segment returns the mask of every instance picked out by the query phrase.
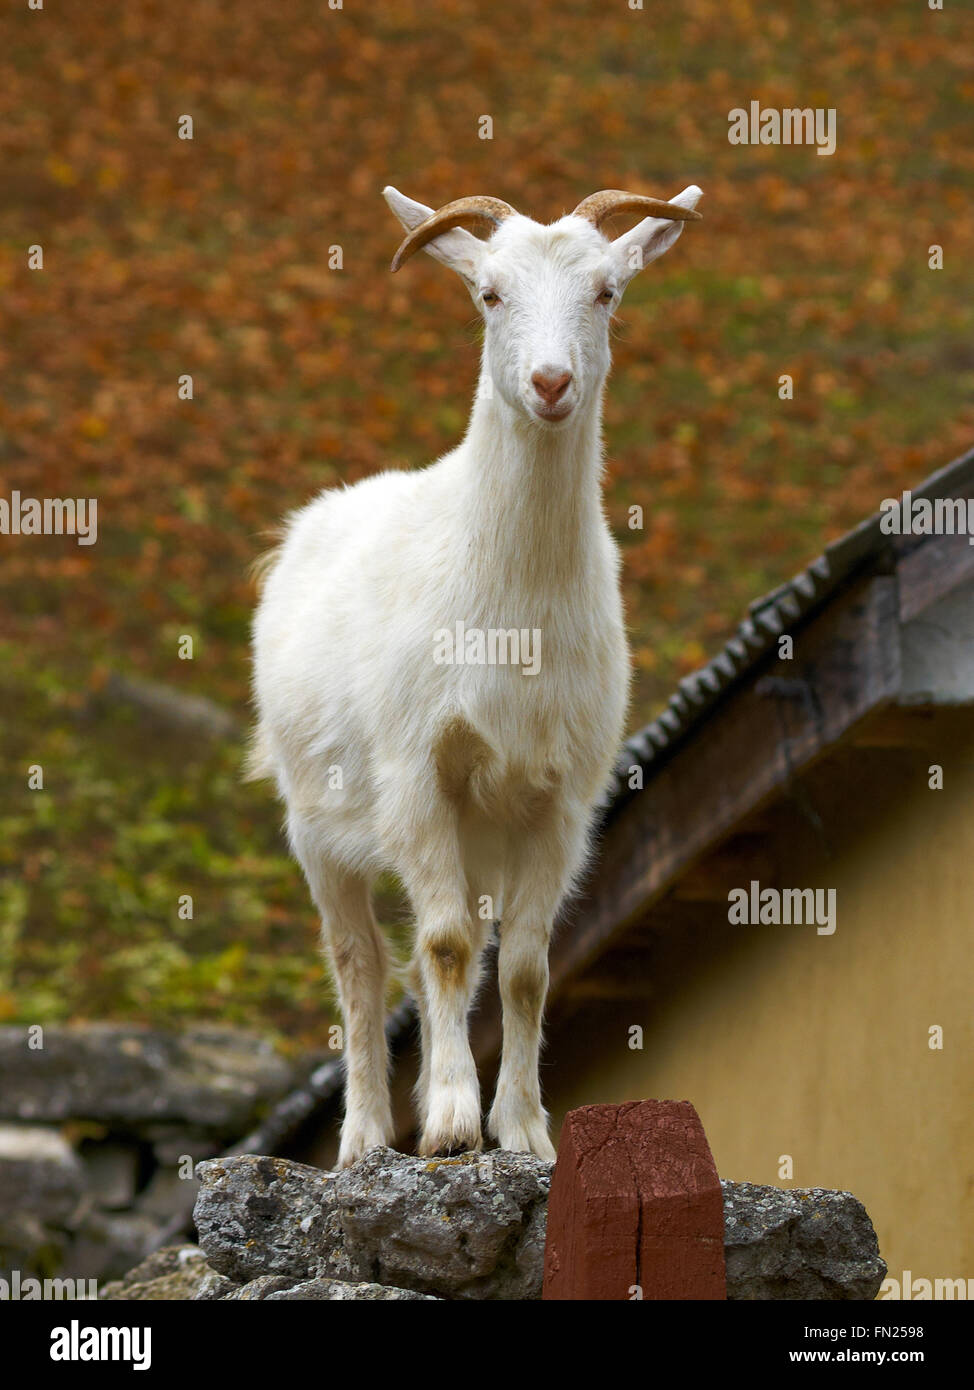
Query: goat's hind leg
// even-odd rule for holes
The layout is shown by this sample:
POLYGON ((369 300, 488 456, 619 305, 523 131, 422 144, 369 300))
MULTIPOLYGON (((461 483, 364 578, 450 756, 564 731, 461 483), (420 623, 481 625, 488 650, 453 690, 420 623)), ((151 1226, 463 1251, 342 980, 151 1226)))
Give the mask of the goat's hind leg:
POLYGON ((345 1111, 337 1166, 347 1168, 375 1146, 391 1144, 393 1137, 388 1075, 388 1052, 385 1034, 385 1002, 388 973, 388 953, 385 939, 374 917, 367 880, 323 861, 313 848, 310 835, 295 835, 292 827, 292 843, 301 862, 322 920, 322 942, 331 965, 343 1017, 346 1072, 345 1111))

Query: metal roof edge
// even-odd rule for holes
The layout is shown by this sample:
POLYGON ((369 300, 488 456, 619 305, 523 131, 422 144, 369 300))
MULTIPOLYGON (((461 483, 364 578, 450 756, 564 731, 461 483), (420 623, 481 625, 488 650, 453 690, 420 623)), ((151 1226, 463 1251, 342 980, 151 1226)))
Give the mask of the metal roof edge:
MULTIPOLYGON (((684 740, 707 719, 714 708, 772 650, 778 637, 824 606, 868 561, 877 559, 895 538, 880 530, 881 511, 877 511, 828 546, 797 575, 752 602, 744 619, 720 651, 696 670, 680 680, 677 689, 659 715, 624 741, 608 792, 603 801, 603 817, 608 818, 633 794, 627 782, 636 766, 652 776, 684 740)), ((974 447, 929 476, 910 492, 915 497, 933 498, 957 494, 963 488, 974 487, 974 447)))

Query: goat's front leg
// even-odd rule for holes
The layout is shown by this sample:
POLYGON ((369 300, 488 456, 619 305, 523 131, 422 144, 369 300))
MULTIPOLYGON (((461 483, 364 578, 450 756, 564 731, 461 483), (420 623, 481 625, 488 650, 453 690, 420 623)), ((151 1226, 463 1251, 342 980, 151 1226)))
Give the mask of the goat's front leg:
MULTIPOLYGON (((532 1153, 553 1161, 556 1153, 548 1134, 548 1120, 540 1098, 539 1064, 543 1014, 549 983, 548 952, 555 913, 570 884, 573 856, 565 854, 565 838, 554 833, 530 838, 520 847, 511 875, 500 926, 498 976, 503 1014, 503 1049, 494 1102, 487 1122, 488 1133, 503 1150, 532 1153)), ((574 836, 579 858, 583 852, 584 835, 574 836)))
POLYGON ((416 914, 417 924, 412 974, 422 1022, 423 1063, 418 1098, 421 1109, 420 1154, 479 1149, 482 1143, 480 1089, 468 1036, 468 1014, 479 976, 480 959, 485 933, 472 917, 455 816, 450 807, 444 807, 427 816, 422 830, 415 834, 411 856, 400 862, 400 873, 416 914))

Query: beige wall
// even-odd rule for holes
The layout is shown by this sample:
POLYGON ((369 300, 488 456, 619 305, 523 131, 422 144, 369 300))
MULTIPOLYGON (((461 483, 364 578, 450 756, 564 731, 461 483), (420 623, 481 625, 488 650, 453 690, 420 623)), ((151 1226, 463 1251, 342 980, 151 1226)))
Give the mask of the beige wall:
MULTIPOLYGON (((972 1203, 974 1140, 972 1109, 971 927, 974 920, 974 757, 945 757, 946 790, 927 789, 926 757, 847 794, 845 819, 826 828, 839 852, 812 871, 792 863, 781 876, 781 886, 837 888, 837 931, 829 938, 803 926, 737 927, 730 947, 711 954, 707 932, 681 950, 678 967, 664 973, 660 997, 639 1006, 621 1004, 600 1038, 587 1039, 588 1062, 561 1068, 551 1050, 548 1096, 557 1132, 565 1111, 581 1104, 652 1097, 690 1099, 700 1113, 722 1177, 764 1183, 849 1189, 861 1198, 872 1218, 892 1276, 911 1269, 914 1277, 974 1278, 972 1203), (644 1051, 628 1051, 625 1029, 634 1022, 644 1026, 644 1051), (785 1153, 794 1157, 794 1180, 779 1179, 778 1159, 785 1153), (928 1027, 943 1026, 943 1051, 929 1050, 928 1027)), ((721 905, 712 908, 714 931, 728 939, 721 905)))

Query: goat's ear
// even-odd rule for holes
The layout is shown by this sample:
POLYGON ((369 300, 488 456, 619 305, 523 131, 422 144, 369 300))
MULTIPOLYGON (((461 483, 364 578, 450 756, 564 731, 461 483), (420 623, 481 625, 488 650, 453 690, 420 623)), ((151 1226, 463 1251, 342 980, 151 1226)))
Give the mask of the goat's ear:
MULTIPOLYGON (((478 288, 480 267, 486 244, 463 228, 454 228, 433 239, 423 248, 427 253, 459 274, 473 291, 478 288)), ((391 185, 383 189, 383 195, 390 209, 407 232, 432 215, 434 209, 408 198, 391 185)))
MULTIPOLYGON (((627 284, 638 271, 660 256, 672 246, 682 233, 685 223, 681 221, 648 217, 628 232, 615 239, 612 244, 612 253, 618 275, 623 285, 627 284)), ((682 207, 693 209, 702 196, 702 191, 697 185, 691 185, 669 201, 682 207)))

